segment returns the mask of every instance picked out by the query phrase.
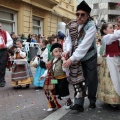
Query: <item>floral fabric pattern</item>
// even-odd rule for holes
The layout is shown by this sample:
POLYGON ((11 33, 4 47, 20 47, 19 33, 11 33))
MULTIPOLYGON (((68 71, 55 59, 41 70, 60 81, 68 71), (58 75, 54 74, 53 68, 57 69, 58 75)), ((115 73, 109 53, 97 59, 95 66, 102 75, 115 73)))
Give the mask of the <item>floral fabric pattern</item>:
POLYGON ((98 99, 106 103, 111 104, 120 104, 120 96, 118 96, 118 94, 116 92, 112 81, 110 75, 107 65, 105 58, 100 66, 98 66, 98 81, 99 79, 98 84, 98 90, 97 95, 98 99))

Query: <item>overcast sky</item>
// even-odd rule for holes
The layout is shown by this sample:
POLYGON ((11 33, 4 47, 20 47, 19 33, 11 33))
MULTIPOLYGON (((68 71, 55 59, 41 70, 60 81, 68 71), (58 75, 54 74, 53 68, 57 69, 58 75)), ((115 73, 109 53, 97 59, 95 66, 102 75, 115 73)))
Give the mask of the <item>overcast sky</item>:
POLYGON ((83 0, 76 0, 77 5, 83 0))

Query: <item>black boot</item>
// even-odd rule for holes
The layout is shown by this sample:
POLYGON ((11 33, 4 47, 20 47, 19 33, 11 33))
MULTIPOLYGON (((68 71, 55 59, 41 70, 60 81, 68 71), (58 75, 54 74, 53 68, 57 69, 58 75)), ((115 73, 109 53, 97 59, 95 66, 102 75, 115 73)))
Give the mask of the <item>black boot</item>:
POLYGON ((84 110, 83 106, 76 104, 70 107, 71 110, 76 110, 80 112, 83 112, 84 110))
POLYGON ((89 108, 93 109, 96 108, 96 104, 94 103, 90 103, 89 108))

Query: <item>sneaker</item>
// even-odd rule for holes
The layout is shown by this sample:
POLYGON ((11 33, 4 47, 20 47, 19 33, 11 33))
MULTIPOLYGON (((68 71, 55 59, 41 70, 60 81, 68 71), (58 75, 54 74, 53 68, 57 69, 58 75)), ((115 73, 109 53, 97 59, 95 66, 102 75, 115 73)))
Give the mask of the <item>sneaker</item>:
POLYGON ((70 107, 71 110, 77 110, 79 112, 83 112, 84 110, 83 106, 76 104, 70 107))
POLYGON ((89 108, 93 109, 96 108, 96 104, 94 103, 90 103, 89 108))
POLYGON ((67 103, 65 104, 65 108, 66 110, 70 109, 71 105, 72 107, 72 101, 71 103, 67 103))
POLYGON ((48 108, 47 110, 48 112, 55 111, 57 109, 55 108, 48 108))

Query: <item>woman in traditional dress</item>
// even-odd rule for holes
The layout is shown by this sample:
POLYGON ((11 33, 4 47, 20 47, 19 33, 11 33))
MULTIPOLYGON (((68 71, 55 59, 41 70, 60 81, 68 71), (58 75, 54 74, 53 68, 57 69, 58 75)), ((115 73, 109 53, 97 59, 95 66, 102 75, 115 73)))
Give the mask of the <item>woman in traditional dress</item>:
POLYGON ((120 104, 120 47, 119 45, 120 41, 118 40, 120 37, 120 30, 118 30, 114 32, 113 25, 111 24, 103 24, 101 28, 101 33, 103 37, 102 40, 102 45, 104 49, 104 57, 105 57, 101 65, 100 64, 99 75, 98 93, 98 99, 113 106, 113 107, 117 107, 118 104, 120 104))
POLYGON ((15 49, 14 56, 14 61, 12 71, 11 78, 12 76, 12 85, 13 87, 24 86, 24 85, 28 88, 30 87, 28 86, 32 83, 33 79, 32 73, 29 65, 26 59, 26 53, 24 49, 23 47, 22 49, 22 40, 20 39, 19 38, 16 42, 16 46, 17 48, 15 49))
POLYGON ((36 71, 34 75, 33 85, 36 87, 43 87, 45 79, 41 81, 39 79, 44 73, 45 69, 46 71, 46 66, 45 65, 47 61, 48 63, 48 48, 46 47, 48 42, 46 41, 48 40, 40 40, 40 48, 38 49, 38 53, 37 54, 40 59, 40 64, 37 66, 36 71))

